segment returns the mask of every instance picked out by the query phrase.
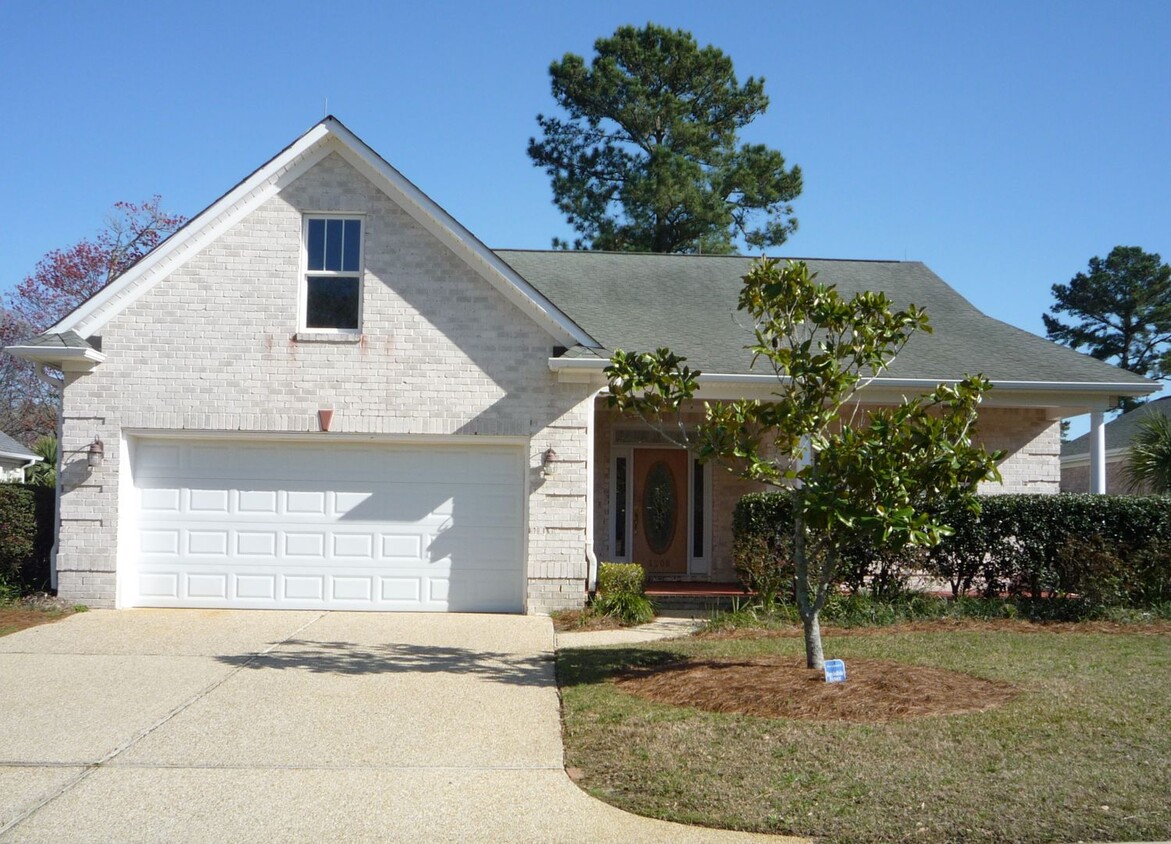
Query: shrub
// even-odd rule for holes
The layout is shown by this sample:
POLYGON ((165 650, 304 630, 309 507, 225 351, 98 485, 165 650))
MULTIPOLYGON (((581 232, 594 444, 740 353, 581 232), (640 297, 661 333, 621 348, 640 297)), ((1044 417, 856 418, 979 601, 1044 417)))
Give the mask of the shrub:
POLYGON ((52 489, 14 484, 0 484, 0 585, 5 586, 5 592, 16 592, 45 587, 48 581, 49 571, 48 567, 53 535, 54 493, 52 489))
POLYGON ((603 593, 628 592, 643 594, 645 587, 645 571, 642 566, 635 563, 620 563, 604 562, 599 565, 598 580, 598 592, 603 593))
MULTIPOLYGON (((904 593, 908 573, 920 571, 949 582, 954 599, 978 591, 988 599, 1006 595, 1014 599, 1014 611, 1035 618, 1069 618, 1102 615, 1106 607, 1159 610, 1171 602, 1171 496, 1033 495, 982 496, 979 515, 962 506, 944 503, 937 506, 942 521, 955 532, 930 549, 895 549, 859 544, 843 548, 840 582, 855 594, 865 591, 878 600, 898 600, 904 593)), ((754 493, 742 498, 734 511, 734 559, 743 582, 763 597, 783 594, 779 585, 792 577, 786 550, 792 523, 791 500, 786 493, 754 493)))
MULTIPOLYGON (((791 556, 793 512, 791 495, 782 492, 748 494, 739 500, 733 514, 733 560, 738 575, 744 587, 756 593, 761 603, 766 605, 791 597, 795 582, 795 573, 791 556)), ((891 598, 905 592, 908 574, 921 568, 922 551, 910 548, 895 549, 858 540, 840 548, 839 582, 855 593, 865 590, 880 598, 891 598)), ((812 555, 819 553, 814 546, 807 550, 812 555)))
POLYGON ((654 607, 644 593, 645 583, 645 569, 637 564, 602 563, 599 568, 598 581, 598 593, 590 607, 593 612, 613 617, 625 624, 642 624, 654 619, 654 607))

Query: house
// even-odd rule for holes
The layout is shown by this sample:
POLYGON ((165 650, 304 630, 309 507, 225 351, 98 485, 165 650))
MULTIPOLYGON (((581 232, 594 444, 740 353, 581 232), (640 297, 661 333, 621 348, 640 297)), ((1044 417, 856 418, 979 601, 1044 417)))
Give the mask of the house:
MULTIPOLYGON (((1145 493, 1151 491, 1145 488, 1131 489, 1127 471, 1131 439, 1139 430, 1142 420, 1153 414, 1171 415, 1171 396, 1147 402, 1107 423, 1103 432, 1105 486, 1103 491, 1110 493, 1145 493)), ((1091 451, 1093 435, 1090 431, 1070 441, 1062 443, 1060 460, 1061 472, 1060 488, 1062 492, 1091 492, 1091 451)))
MULTIPOLYGON (((671 346, 703 371, 699 398, 769 397, 771 377, 751 370, 734 304, 748 258, 490 250, 337 120, 329 116, 247 177, 132 268, 38 338, 11 351, 63 373, 62 491, 55 571, 60 595, 88 605, 538 612, 581 605, 599 560, 635 560, 661 578, 730 581, 731 508, 749 486, 672 448, 644 425, 609 412, 599 394, 611 350, 671 346)), ((937 331, 915 337, 889 373, 866 388, 864 402, 882 404, 978 370, 995 382, 979 421, 979 436, 989 447, 1005 449, 1003 491, 1058 492, 1059 420, 1155 390, 1156 385, 984 316, 919 262, 811 261, 811 267, 846 292, 871 287, 928 308, 937 331)))
POLYGON ((36 463, 43 459, 34 453, 7 434, 0 432, 0 481, 5 483, 14 482, 19 483, 25 481, 25 471, 36 463))

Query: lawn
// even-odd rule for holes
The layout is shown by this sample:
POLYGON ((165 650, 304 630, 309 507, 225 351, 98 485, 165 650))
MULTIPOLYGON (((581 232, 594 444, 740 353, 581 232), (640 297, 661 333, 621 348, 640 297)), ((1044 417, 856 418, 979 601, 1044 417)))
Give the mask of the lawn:
POLYGON ((802 640, 783 633, 697 638, 620 648, 559 651, 567 764, 580 785, 599 798, 639 814, 710 826, 810 836, 837 842, 1160 840, 1171 837, 1171 626, 985 624, 926 625, 826 633, 826 653, 856 667, 857 675, 830 694, 834 707, 817 702, 826 690, 798 667, 802 640), (701 710, 739 696, 751 672, 786 701, 783 718, 701 710), (961 714, 925 715, 869 697, 906 695, 918 682, 939 708, 961 714), (708 691, 694 693, 692 706, 658 702, 680 691, 669 675, 685 676, 694 663, 703 663, 694 679, 708 691))

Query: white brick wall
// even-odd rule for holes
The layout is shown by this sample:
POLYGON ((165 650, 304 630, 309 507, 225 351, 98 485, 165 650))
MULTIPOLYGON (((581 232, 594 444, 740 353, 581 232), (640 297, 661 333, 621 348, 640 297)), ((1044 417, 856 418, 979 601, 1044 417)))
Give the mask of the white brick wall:
POLYGON ((83 449, 98 434, 107 446, 103 467, 87 473, 76 459, 67 468, 58 563, 60 593, 68 599, 105 607, 114 604, 120 437, 126 429, 263 432, 316 432, 318 408, 334 409, 332 431, 395 435, 519 436, 529 438, 530 488, 527 548, 532 612, 580 602, 582 598, 548 584, 585 583, 585 429, 592 404, 587 386, 559 384, 546 363, 556 341, 457 258, 337 155, 333 153, 244 219, 104 326, 101 339, 107 361, 88 375, 70 377, 65 391, 63 450, 83 449), (313 343, 296 341, 302 213, 323 211, 366 214, 362 340, 357 343, 313 343), (551 445, 564 461, 553 478, 541 478, 541 455, 551 445))

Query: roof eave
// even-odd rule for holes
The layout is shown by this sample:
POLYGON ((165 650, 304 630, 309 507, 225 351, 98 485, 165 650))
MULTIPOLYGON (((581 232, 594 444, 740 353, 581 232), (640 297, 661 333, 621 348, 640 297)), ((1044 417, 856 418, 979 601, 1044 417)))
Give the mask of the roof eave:
MULTIPOLYGON (((992 380, 993 390, 984 397, 988 406, 1036 406, 1068 409, 1068 415, 1113 407, 1114 399, 1121 396, 1144 396, 1159 391, 1160 385, 1151 381, 1097 382, 1033 381, 992 380)), ((698 375, 697 397, 706 399, 769 398, 777 382, 777 376, 766 374, 706 373, 698 375)), ((957 384, 960 379, 879 378, 870 379, 861 392, 869 404, 896 400, 907 391, 925 392, 941 384, 957 384)), ((605 359, 581 358, 549 358, 549 368, 565 380, 581 381, 590 376, 599 377, 609 361, 605 359)))
POLYGON ((71 347, 38 345, 16 345, 5 347, 6 351, 16 357, 36 363, 49 365, 64 369, 90 369, 106 361, 106 355, 96 349, 71 347))

